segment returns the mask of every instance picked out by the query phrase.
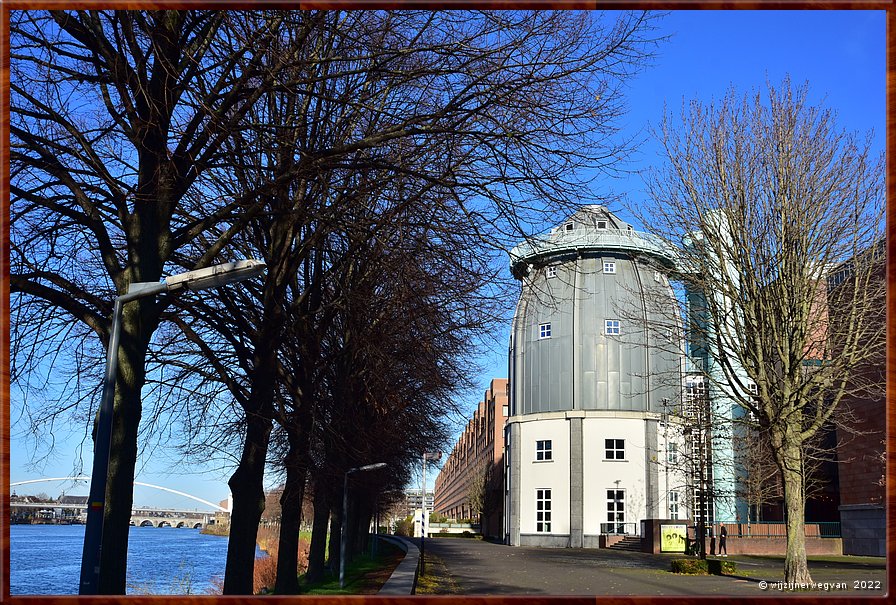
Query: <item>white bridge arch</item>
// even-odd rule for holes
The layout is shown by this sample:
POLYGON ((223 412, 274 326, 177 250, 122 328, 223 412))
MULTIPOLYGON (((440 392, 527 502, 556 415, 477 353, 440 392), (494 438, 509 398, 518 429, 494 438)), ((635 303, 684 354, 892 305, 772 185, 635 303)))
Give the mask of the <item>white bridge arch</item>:
MULTIPOLYGON (((155 485, 143 482, 134 481, 134 485, 152 488, 168 492, 185 497, 212 507, 218 511, 229 512, 228 509, 193 495, 187 493, 162 486, 155 485)), ((88 476, 72 476, 68 477, 46 478, 22 481, 10 483, 10 487, 28 484, 58 481, 85 481, 89 482, 91 478, 88 476)))

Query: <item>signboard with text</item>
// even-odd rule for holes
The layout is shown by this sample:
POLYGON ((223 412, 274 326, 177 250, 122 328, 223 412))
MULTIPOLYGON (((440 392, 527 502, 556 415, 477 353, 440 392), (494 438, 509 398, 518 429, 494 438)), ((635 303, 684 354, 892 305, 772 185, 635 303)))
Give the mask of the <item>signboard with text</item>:
POLYGON ((660 524, 660 552, 682 553, 686 552, 687 538, 687 524, 660 524))

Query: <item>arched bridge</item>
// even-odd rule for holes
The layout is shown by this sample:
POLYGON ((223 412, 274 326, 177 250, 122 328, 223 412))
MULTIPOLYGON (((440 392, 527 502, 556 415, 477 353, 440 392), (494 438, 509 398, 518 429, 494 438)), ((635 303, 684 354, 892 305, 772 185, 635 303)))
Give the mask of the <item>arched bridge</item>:
MULTIPOLYGON (((228 513, 226 508, 184 492, 161 486, 135 481, 134 485, 152 488, 182 496, 212 507, 216 511, 204 511, 170 508, 135 506, 132 510, 131 525, 138 527, 202 528, 214 519, 217 511, 228 513)), ((79 497, 70 497, 64 502, 10 501, 13 523, 17 518, 25 522, 80 522, 86 517, 87 496, 79 497)), ((91 477, 83 476, 47 478, 10 483, 10 487, 43 482, 64 481, 89 481, 91 477)))

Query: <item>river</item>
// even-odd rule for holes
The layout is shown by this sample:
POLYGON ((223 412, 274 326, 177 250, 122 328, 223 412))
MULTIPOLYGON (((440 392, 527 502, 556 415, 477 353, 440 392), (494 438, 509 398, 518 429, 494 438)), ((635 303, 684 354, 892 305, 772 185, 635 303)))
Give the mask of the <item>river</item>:
MULTIPOLYGON (((223 578, 228 540, 224 537, 201 534, 199 530, 179 528, 131 527, 129 533, 127 594, 207 594, 223 578)), ((84 536, 84 525, 10 525, 10 595, 77 595, 80 575, 80 565, 84 536)), ((264 555, 260 550, 256 550, 257 557, 264 555)))

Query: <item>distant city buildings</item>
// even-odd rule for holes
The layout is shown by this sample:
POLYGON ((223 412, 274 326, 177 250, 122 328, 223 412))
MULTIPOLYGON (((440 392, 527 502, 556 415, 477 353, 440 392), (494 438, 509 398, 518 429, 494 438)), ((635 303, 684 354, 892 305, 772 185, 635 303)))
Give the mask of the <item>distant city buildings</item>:
POLYGON ((504 427, 508 409, 508 379, 493 379, 477 409, 446 460, 435 482, 435 511, 453 520, 471 519, 473 523, 481 523, 481 532, 484 536, 499 538, 503 536, 503 521, 504 499, 503 487, 504 465, 504 427))
MULTIPOLYGON (((399 518, 404 518, 412 515, 418 509, 423 509, 423 490, 419 489, 406 489, 404 492, 404 498, 403 503, 399 504, 395 510, 399 518)), ((433 512, 434 500, 434 493, 430 490, 426 490, 426 509, 433 512)))

